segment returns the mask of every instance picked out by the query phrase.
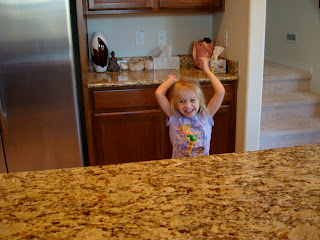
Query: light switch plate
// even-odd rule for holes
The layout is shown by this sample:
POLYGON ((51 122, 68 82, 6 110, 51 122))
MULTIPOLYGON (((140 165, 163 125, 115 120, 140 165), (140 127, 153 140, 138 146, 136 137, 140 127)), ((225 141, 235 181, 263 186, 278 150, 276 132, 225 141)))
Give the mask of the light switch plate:
POLYGON ((158 31, 157 34, 157 41, 158 45, 166 45, 167 41, 167 32, 165 31, 158 31))
POLYGON ((228 44, 228 31, 225 31, 224 34, 224 47, 227 48, 228 44))
POLYGON ((136 31, 135 34, 135 41, 137 46, 141 46, 144 45, 144 31, 140 30, 141 31, 136 31))

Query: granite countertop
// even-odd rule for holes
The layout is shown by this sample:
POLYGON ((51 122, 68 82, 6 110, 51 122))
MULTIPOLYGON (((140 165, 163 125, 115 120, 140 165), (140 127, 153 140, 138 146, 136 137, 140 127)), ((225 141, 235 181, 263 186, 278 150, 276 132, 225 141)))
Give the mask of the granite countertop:
POLYGON ((0 174, 0 239, 7 239, 309 239, 320 239, 320 145, 308 145, 289 148, 225 154, 196 158, 175 159, 90 167, 9 174, 0 174))
MULTIPOLYGON (((97 73, 91 69, 87 75, 87 88, 114 87, 123 87, 145 85, 158 85, 167 79, 168 74, 173 74, 179 77, 189 77, 198 79, 201 82, 209 82, 207 75, 201 70, 194 67, 190 62, 190 56, 181 56, 181 65, 180 69, 153 70, 133 71, 125 70, 127 71, 97 73)), ((228 73, 224 74, 215 74, 221 81, 231 81, 238 80, 238 62, 227 60, 228 69, 228 73)))

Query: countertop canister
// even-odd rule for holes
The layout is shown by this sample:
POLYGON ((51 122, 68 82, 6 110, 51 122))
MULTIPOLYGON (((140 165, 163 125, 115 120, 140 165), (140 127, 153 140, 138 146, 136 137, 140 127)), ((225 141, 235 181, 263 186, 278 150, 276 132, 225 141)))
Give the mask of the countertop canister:
POLYGON ((96 72, 105 72, 107 71, 108 57, 108 50, 106 38, 102 32, 94 32, 91 39, 90 49, 92 57, 94 68, 96 72))

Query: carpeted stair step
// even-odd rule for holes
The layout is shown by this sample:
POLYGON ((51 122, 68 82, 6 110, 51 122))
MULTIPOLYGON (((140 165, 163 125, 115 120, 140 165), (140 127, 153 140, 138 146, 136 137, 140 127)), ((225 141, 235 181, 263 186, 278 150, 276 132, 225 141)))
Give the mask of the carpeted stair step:
POLYGON ((262 101, 261 121, 276 120, 283 119, 305 118, 320 117, 320 95, 309 92, 295 92, 291 93, 264 94, 262 101))
POLYGON ((309 79, 313 76, 310 72, 299 69, 284 65, 268 61, 264 61, 264 75, 263 80, 266 81, 283 80, 304 79, 309 79))
POLYGON ((309 72, 291 67, 276 63, 265 61, 264 64, 264 72, 263 93, 266 94, 272 93, 291 92, 302 92, 309 91, 310 84, 310 80, 312 76, 309 72))
POLYGON ((310 85, 310 79, 298 79, 294 80, 284 80, 264 81, 263 84, 263 93, 266 94, 270 94, 288 92, 304 92, 309 91, 310 85))
POLYGON ((320 143, 320 117, 315 118, 307 118, 295 119, 277 120, 267 121, 261 122, 260 138, 259 149, 268 149, 285 147, 312 144, 320 143))

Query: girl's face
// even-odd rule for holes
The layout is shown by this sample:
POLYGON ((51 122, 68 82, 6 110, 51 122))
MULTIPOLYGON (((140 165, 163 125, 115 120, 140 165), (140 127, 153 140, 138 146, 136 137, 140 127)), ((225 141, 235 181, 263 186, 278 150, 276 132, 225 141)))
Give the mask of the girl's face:
POLYGON ((199 101, 194 92, 188 89, 183 89, 180 94, 180 96, 179 100, 176 104, 176 107, 181 114, 189 118, 192 118, 199 110, 200 106, 199 101))

